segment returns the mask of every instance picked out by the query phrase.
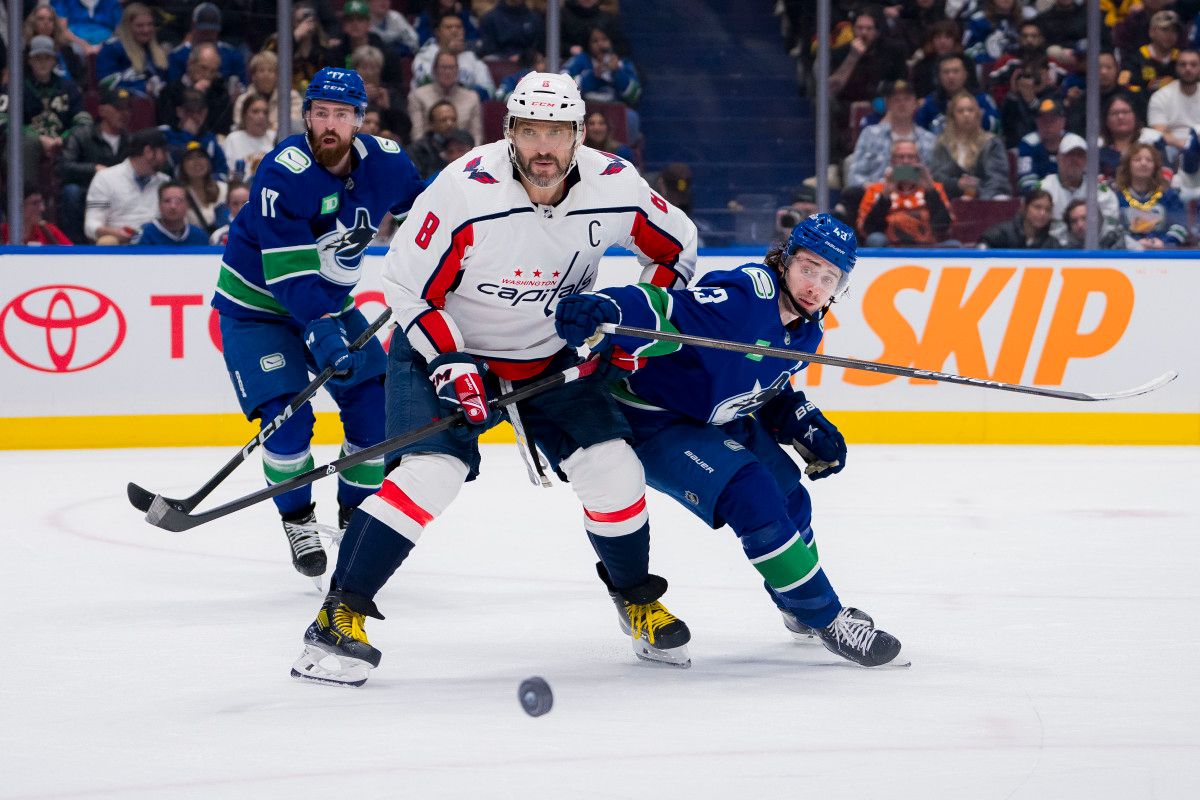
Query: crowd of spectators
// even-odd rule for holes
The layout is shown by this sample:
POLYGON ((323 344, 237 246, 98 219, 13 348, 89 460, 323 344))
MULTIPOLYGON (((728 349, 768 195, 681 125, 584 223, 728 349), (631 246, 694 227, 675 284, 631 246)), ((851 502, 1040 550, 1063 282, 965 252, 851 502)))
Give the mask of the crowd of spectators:
MULTIPOLYGON (((475 146, 499 137, 504 101, 522 75, 545 66, 545 0, 294 0, 292 20, 293 70, 289 80, 279 80, 275 4, 269 0, 224 0, 218 3, 189 0, 13 0, 4 11, 23 14, 22 41, 13 43, 0 36, 0 58, 11 45, 24 52, 23 120, 9 120, 7 60, 0 81, 0 146, 19 136, 25 182, 22 244, 180 245, 223 242, 261 160, 278 141, 280 92, 288 92, 291 133, 303 132, 302 97, 311 77, 324 66, 346 66, 361 72, 370 102, 361 131, 394 140, 405 146, 426 179, 475 146)), ((588 142, 640 163, 641 145, 636 107, 642 88, 613 0, 565 0, 561 10, 563 71, 575 78, 589 106, 588 142)), ((7 175, 0 175, 0 189, 7 189, 7 175)))
MULTIPOLYGON (((830 181, 836 192, 835 212, 857 227, 862 240, 881 245, 959 245, 969 230, 983 247, 1076 247, 1082 239, 1076 223, 1084 196, 1084 171, 1089 149, 1098 150, 1102 182, 1099 188, 1100 242, 1105 248, 1156 249, 1196 245, 1200 237, 1196 211, 1200 185, 1200 0, 1097 0, 1103 16, 1100 41, 1088 42, 1084 0, 886 0, 880 4, 835 0, 828 87, 833 113, 832 148, 839 164, 830 181), (1100 140, 1086 142, 1085 87, 1095 79, 1101 96, 1100 140), (1086 74, 1088 46, 1100 48, 1098 74, 1086 74), (996 224, 979 228, 980 219, 996 224)), ((781 0, 776 6, 802 77, 811 78, 817 48, 811 4, 802 0, 781 0)))

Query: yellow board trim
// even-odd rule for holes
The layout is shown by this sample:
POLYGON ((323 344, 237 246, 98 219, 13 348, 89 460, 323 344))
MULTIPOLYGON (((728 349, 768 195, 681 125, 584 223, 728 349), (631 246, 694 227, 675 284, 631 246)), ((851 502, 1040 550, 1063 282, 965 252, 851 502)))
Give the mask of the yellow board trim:
MULTIPOLYGON (((829 416, 852 444, 863 443, 914 444, 1005 444, 1200 445, 1200 413, 1082 413, 829 411, 829 416)), ((155 415, 0 418, 0 449, 63 449, 210 446, 242 446, 253 437, 258 427, 235 414, 201 414, 193 415, 155 415)), ((343 440, 336 412, 318 412, 314 441, 318 444, 338 444, 343 440)), ((484 434, 481 440, 486 443, 514 443, 512 428, 506 423, 484 434)))

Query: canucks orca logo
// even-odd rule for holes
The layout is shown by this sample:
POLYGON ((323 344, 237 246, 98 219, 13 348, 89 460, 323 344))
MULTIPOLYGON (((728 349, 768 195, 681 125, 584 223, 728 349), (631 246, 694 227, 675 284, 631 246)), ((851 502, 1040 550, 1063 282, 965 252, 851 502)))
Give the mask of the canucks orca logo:
POLYGON ((466 164, 463 171, 469 173, 468 178, 484 184, 495 184, 499 182, 487 172, 479 168, 482 157, 477 157, 466 164))
POLYGON ((373 241, 378 229, 371 224, 370 214, 367 208, 359 207, 355 209, 355 216, 352 226, 347 226, 339 218, 336 222, 336 227, 319 238, 317 244, 322 267, 321 274, 335 282, 352 286, 358 281, 358 270, 363 254, 373 241))
POLYGON ((603 151, 599 151, 603 155, 610 159, 610 163, 606 167, 600 174, 604 176, 616 174, 625 169, 627 165, 623 160, 612 154, 603 151))
POLYGON ((729 422, 737 418, 747 416, 755 411, 770 400, 782 390, 791 376, 791 372, 783 372, 766 389, 756 380, 753 390, 726 399, 714 408, 709 420, 710 424, 721 425, 729 422))

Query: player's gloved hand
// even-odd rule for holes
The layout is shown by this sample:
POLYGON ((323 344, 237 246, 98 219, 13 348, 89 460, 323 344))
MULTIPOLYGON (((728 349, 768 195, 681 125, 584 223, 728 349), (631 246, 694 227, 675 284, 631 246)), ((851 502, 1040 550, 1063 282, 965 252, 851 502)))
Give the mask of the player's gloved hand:
POLYGON ((794 409, 795 424, 789 426, 793 437, 792 445, 806 462, 805 474, 813 481, 838 473, 844 469, 847 455, 847 446, 843 436, 815 405, 801 395, 794 409))
POLYGON ((645 365, 646 358, 633 356, 619 346, 614 346, 609 352, 596 354, 591 357, 597 360, 596 369, 591 379, 607 383, 615 383, 625 379, 645 365))
POLYGON ((459 352, 451 352, 440 355, 429 363, 429 376, 440 404, 447 415, 452 415, 461 410, 471 436, 476 436, 496 421, 497 413, 490 408, 483 381, 475 361, 469 355, 459 352))
POLYGON ((611 345, 611 335, 605 334, 596 341, 589 341, 596 334, 599 326, 605 323, 618 324, 621 318, 620 309, 612 299, 600 294, 588 293, 579 293, 569 295, 558 302, 555 311, 555 330, 571 347, 579 347, 587 343, 592 352, 601 352, 611 345))
POLYGON ((349 387, 368 377, 379 374, 377 369, 373 371, 366 368, 382 354, 381 345, 375 358, 372 357, 370 346, 351 352, 345 329, 340 321, 327 315, 310 322, 305 328, 304 342, 312 354, 318 368, 323 369, 332 366, 335 371, 330 383, 338 386, 349 387))

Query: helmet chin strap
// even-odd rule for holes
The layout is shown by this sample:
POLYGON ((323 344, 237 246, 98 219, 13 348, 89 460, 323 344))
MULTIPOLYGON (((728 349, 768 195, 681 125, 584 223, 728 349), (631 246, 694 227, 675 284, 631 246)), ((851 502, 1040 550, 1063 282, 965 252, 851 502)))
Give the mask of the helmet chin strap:
POLYGON ((811 322, 816 322, 822 320, 829 308, 830 303, 826 303, 822 308, 815 312, 810 312, 803 307, 797 300, 787 285, 786 274, 790 264, 784 267, 779 282, 782 295, 785 297, 792 310, 805 320, 811 322))

